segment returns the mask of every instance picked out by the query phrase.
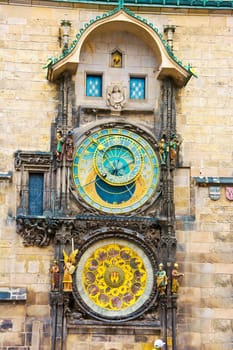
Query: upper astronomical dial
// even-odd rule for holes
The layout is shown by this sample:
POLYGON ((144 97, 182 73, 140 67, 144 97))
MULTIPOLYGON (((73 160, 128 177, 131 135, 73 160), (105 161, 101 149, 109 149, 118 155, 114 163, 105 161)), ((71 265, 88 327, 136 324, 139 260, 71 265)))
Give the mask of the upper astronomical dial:
POLYGON ((119 135, 111 136, 107 136, 100 138, 99 142, 96 149, 94 156, 94 167, 97 173, 103 181, 111 185, 115 186, 122 185, 126 185, 130 183, 136 179, 140 174, 143 164, 143 156, 141 152, 141 146, 136 142, 131 139, 131 138, 119 135))
POLYGON ((113 128, 103 128, 96 130, 91 133, 78 144, 74 155, 73 166, 73 180, 78 197, 83 204, 109 214, 124 214, 137 210, 142 207, 154 196, 158 185, 160 175, 159 166, 159 156, 149 142, 140 135, 130 130, 118 126, 113 128))

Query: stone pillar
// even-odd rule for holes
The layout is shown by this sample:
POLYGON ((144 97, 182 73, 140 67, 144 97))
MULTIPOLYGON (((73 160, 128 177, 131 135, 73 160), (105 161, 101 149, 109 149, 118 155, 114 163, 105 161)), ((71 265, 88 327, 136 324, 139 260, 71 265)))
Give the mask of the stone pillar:
POLYGON ((40 350, 40 340, 41 326, 41 322, 39 321, 33 321, 32 326, 32 343, 31 350, 40 350))
POLYGON ((172 295, 171 298, 172 317, 172 350, 176 350, 176 321, 177 305, 177 297, 176 295, 172 295))

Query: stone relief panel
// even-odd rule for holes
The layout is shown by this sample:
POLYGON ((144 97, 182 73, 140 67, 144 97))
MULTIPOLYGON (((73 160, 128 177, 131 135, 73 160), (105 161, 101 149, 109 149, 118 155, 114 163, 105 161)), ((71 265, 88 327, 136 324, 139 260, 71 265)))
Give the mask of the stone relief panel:
MULTIPOLYGON (((118 27, 116 30, 103 33, 99 33, 98 30, 91 34, 88 39, 84 44, 80 56, 80 60, 75 80, 75 95, 76 105, 84 107, 88 106, 106 109, 107 108, 114 105, 112 102, 106 106, 106 94, 110 85, 114 82, 121 82, 122 86, 126 87, 125 96, 131 108, 136 107, 142 109, 154 108, 158 103, 158 99, 160 94, 160 83, 155 84, 155 75, 158 64, 154 53, 150 47, 142 40, 132 33, 128 33, 122 32, 118 27), (146 93, 145 98, 140 100, 128 98, 130 87, 130 76, 139 77, 145 77, 145 89, 146 93), (89 83, 86 78, 93 75, 96 80, 95 84, 99 89, 97 94, 92 91, 92 96, 88 95, 87 90, 89 83)), ((126 108, 126 105, 120 104, 121 108, 126 108)), ((119 108, 119 103, 116 107, 119 108)))
POLYGON ((125 105, 126 104, 126 100, 125 91, 126 89, 119 84, 111 84, 111 86, 108 86, 107 89, 107 99, 106 104, 115 110, 116 110, 120 111, 125 105))

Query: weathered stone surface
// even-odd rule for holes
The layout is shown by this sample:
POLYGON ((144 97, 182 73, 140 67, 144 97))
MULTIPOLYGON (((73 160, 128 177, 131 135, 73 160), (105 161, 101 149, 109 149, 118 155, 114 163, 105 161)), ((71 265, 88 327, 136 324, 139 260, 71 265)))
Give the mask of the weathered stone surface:
POLYGON ((40 318, 41 317, 48 317, 50 313, 50 309, 49 305, 32 305, 27 307, 27 316, 31 317, 36 316, 40 318))
MULTIPOLYGON (((231 294, 232 290, 232 239, 233 225, 232 202, 225 198, 225 188, 221 187, 219 201, 211 201, 208 188, 195 185, 192 181, 192 176, 232 176, 233 122, 233 100, 232 96, 233 80, 232 40, 233 24, 232 15, 227 12, 198 11, 183 9, 175 12, 171 9, 160 8, 144 11, 135 8, 136 13, 145 17, 163 32, 164 24, 171 23, 177 27, 174 36, 174 52, 184 63, 193 65, 198 78, 192 78, 184 88, 177 91, 177 132, 181 134, 183 140, 180 153, 180 168, 175 171, 175 184, 177 259, 185 275, 180 282, 178 305, 178 329, 177 334, 179 350, 232 350, 231 324, 233 319, 231 294)), ((0 288, 27 288, 26 305, 1 300, 0 309, 0 350, 33 350, 32 346, 41 350, 50 350, 50 337, 43 337, 44 331, 50 332, 47 321, 51 315, 48 303, 50 287, 49 265, 54 256, 53 246, 41 249, 35 247, 25 248, 15 231, 16 200, 20 177, 14 172, 13 155, 16 149, 50 151, 50 126, 57 116, 58 96, 58 86, 46 80, 46 71, 42 68, 49 56, 56 57, 61 53, 58 40, 58 29, 65 10, 72 21, 71 40, 84 24, 107 10, 97 6, 86 8, 77 4, 63 4, 48 2, 38 4, 25 1, 16 5, 3 1, 0 7, 1 54, 0 71, 1 86, 0 91, 0 172, 13 171, 12 183, 0 181, 0 288), (33 320, 41 322, 38 328, 43 334, 32 341, 33 320)), ((75 349, 78 345, 81 350, 152 350, 153 336, 144 337, 129 335, 127 339, 118 334, 107 336, 86 334, 69 334, 67 342, 67 350, 75 349)), ((151 50, 140 40, 136 54, 131 45, 135 37, 130 35, 131 41, 125 39, 123 35, 118 35, 113 47, 99 36, 95 46, 92 39, 86 45, 86 57, 88 64, 93 59, 92 50, 100 63, 94 68, 101 72, 103 54, 126 40, 125 53, 130 52, 128 63, 141 64, 140 74, 154 62, 151 50)), ((132 117, 129 113, 125 115, 126 120, 150 125, 154 124, 154 111, 146 114, 140 113, 132 117)), ((81 115, 81 124, 89 123, 94 117, 81 115)), ((116 79, 128 79, 130 68, 122 76, 118 70, 116 79)), ((80 91, 85 91, 84 78, 78 76, 80 91)), ((157 114, 160 106, 157 101, 153 108, 157 114)), ((158 91, 157 87, 150 98, 151 102, 158 91)), ((149 84, 148 89, 152 91, 153 86, 149 84)), ((75 98, 81 101, 81 94, 75 98)), ((149 75, 157 75, 151 70, 149 75)))

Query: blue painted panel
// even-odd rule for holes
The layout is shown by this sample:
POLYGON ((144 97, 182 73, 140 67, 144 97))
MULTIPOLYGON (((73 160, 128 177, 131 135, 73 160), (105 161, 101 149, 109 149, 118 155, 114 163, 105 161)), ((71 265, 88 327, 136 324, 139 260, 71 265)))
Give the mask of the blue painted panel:
POLYGON ((130 99, 145 99, 145 78, 130 77, 130 99))
POLYGON ((102 76, 100 75, 87 75, 86 78, 86 96, 93 97, 101 97, 102 95, 102 76))
POLYGON ((29 176, 29 197, 28 195, 29 201, 29 206, 28 204, 29 210, 29 215, 42 215, 43 213, 43 198, 44 178, 44 174, 42 173, 30 173, 29 176))
POLYGON ((114 204, 120 204, 127 201, 131 198, 135 191, 136 187, 134 182, 128 185, 114 186, 111 185, 106 183, 100 179, 97 175, 96 179, 95 184, 96 191, 101 198, 102 199, 107 203, 114 204))

